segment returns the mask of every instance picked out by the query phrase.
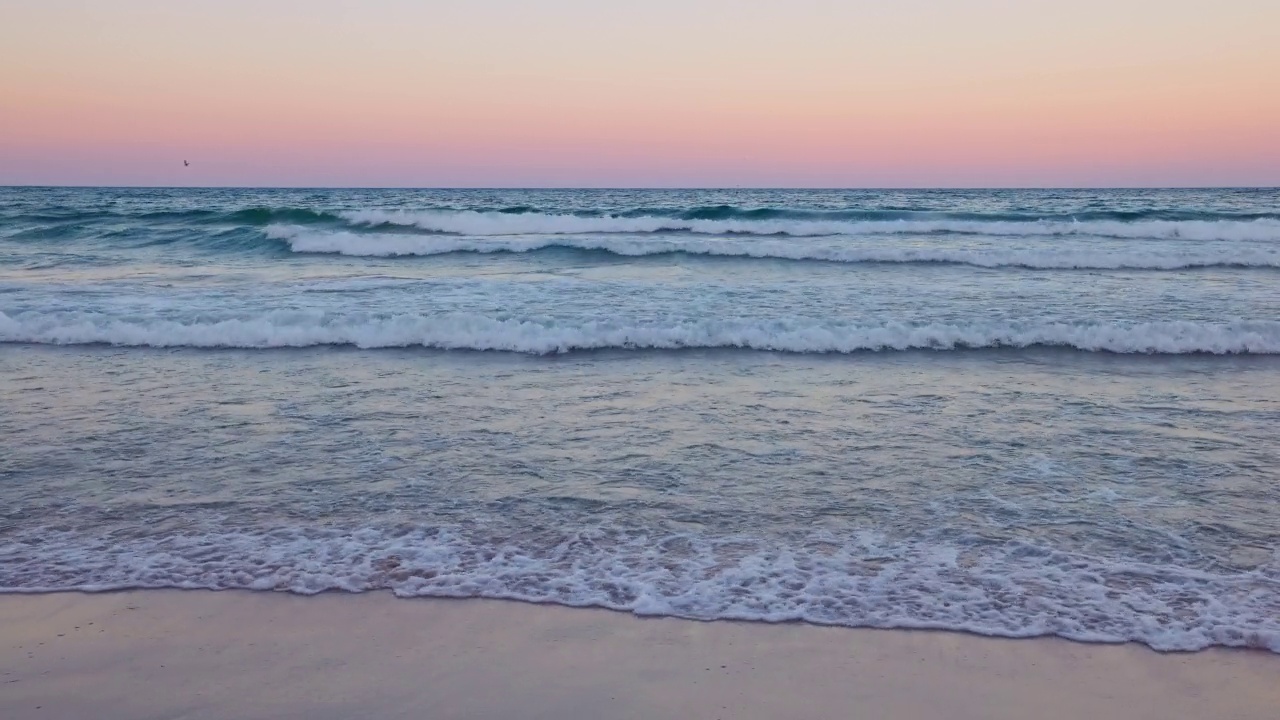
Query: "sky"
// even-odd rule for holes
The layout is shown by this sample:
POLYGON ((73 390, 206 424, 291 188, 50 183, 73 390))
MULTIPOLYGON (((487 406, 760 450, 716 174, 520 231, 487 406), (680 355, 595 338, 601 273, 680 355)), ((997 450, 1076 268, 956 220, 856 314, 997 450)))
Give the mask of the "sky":
POLYGON ((0 184, 417 187, 885 187, 1280 186, 1280 0, 635 0, 0 0, 0 184))

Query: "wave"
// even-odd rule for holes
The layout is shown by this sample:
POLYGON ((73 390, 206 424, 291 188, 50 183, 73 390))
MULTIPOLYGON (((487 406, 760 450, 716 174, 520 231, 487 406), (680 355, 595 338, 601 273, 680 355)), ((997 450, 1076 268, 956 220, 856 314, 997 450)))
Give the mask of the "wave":
POLYGON ((342 224, 343 220, 338 214, 315 209, 288 207, 255 207, 229 211, 205 209, 143 211, 101 211, 73 207, 69 208, 42 208, 37 212, 12 214, 0 217, 2 222, 24 222, 70 224, 99 222, 118 223, 134 221, 145 222, 206 225, 210 224, 260 226, 285 222, 297 224, 328 223, 342 224))
MULTIPOLYGON (((729 205, 717 205, 685 208, 659 208, 625 211, 617 214, 621 216, 668 215, 690 220, 775 219, 820 220, 928 220, 1019 221, 1057 220, 1068 221, 1118 221, 1129 222, 1142 220, 1197 221, 1280 219, 1276 213, 1241 212, 1210 212, 1171 210, 1085 211, 1049 214, 1025 212, 1007 212, 947 211, 888 207, 857 209, 812 209, 765 207, 746 208, 729 205)), ((541 212, 535 208, 524 208, 522 212, 541 212)))
POLYGON ((1227 240, 1267 242, 1280 240, 1280 217, 1272 213, 1122 212, 1084 212, 1072 215, 868 209, 826 210, 721 206, 648 208, 613 211, 597 210, 554 212, 528 206, 498 207, 491 209, 331 209, 263 206, 234 209, 201 208, 145 211, 89 210, 82 208, 42 208, 32 213, 19 212, 0 217, 0 226, 34 224, 37 231, 50 232, 60 228, 70 232, 99 223, 111 225, 149 224, 264 228, 276 224, 335 227, 412 228, 423 232, 475 236, 685 233, 712 235, 858 236, 959 234, 998 236, 1083 236, 1140 239, 1227 240))
POLYGON ((298 224, 307 224, 333 222, 340 220, 338 215, 327 212, 302 208, 251 208, 224 214, 219 214, 209 219, 215 222, 263 226, 275 223, 287 222, 298 224))
POLYGON ((552 235, 679 232, 714 235, 734 234, 795 236, 937 234, 941 233, 1010 236, 1084 236, 1141 239, 1160 239, 1262 241, 1280 241, 1280 219, 1264 218, 1249 220, 1147 220, 1135 221, 1101 220, 1080 221, 1063 219, 1018 221, 942 219, 865 220, 861 221, 770 219, 687 219, 658 216, 586 216, 562 214, 456 211, 361 210, 337 213, 348 223, 369 226, 407 226, 431 232, 476 236, 525 235, 552 235))
POLYGON ((1218 645, 1280 650, 1280 622, 1272 601, 1276 581, 1263 572, 1207 572, 1166 564, 1107 560, 1024 543, 981 548, 889 540, 869 532, 848 537, 820 534, 783 546, 749 537, 714 538, 691 534, 650 536, 606 526, 560 531, 520 531, 473 522, 469 527, 395 530, 279 527, 267 531, 221 530, 142 537, 86 535, 49 529, 0 548, 0 592, 106 591, 136 588, 243 589, 311 594, 333 590, 358 592, 387 589, 402 597, 494 598, 608 608, 640 615, 777 622, 794 621, 856 627, 946 629, 1003 637, 1055 635, 1083 642, 1142 642, 1157 650, 1188 651, 1218 645))
POLYGON ((448 236, 380 233, 365 234, 342 231, 318 232, 296 227, 272 225, 265 230, 268 238, 285 241, 294 252, 339 254, 351 256, 429 256, 463 252, 476 253, 525 253, 550 249, 599 251, 627 257, 673 254, 854 263, 941 263, 988 267, 1018 267, 1034 269, 1151 269, 1166 270, 1212 267, 1280 267, 1280 250, 1225 247, 1211 247, 1190 251, 1174 252, 1138 249, 1114 253, 1083 248, 1024 249, 887 246, 878 247, 824 246, 786 241, 686 237, 642 238, 612 236, 578 237, 569 236, 543 237, 468 238, 448 236))
POLYGON ((704 349, 727 348, 798 353, 852 353, 864 351, 947 350, 997 348, 1059 347, 1092 352, 1159 354, 1280 354, 1280 321, 1095 323, 977 321, 958 323, 910 323, 846 324, 805 319, 783 320, 727 319, 650 322, 595 321, 500 317, 463 313, 433 315, 352 313, 339 314, 310 311, 274 310, 252 315, 167 319, 124 317, 81 311, 0 313, 0 342, 73 345, 102 344, 125 346, 221 348, 271 348, 347 345, 363 348, 412 347, 547 354, 604 349, 704 349))

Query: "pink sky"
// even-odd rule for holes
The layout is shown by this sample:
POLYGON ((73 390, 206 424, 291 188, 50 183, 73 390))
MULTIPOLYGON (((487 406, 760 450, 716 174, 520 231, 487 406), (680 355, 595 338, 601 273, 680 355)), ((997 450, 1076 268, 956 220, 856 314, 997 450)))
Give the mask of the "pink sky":
POLYGON ((1082 0, 1075 2, 901 0, 897 2, 666 0, 627 4, 579 0, 438 2, 321 0, 4 0, 0 2, 0 184, 416 186, 962 186, 1280 185, 1280 3, 1270 0, 1082 0))

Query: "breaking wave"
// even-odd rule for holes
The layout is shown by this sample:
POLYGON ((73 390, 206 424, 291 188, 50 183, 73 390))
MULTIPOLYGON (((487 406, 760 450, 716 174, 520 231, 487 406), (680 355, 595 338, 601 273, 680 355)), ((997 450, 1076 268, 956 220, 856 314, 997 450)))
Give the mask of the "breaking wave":
POLYGON ((216 318, 205 316, 182 319, 115 317, 102 313, 81 311, 0 313, 0 342, 48 344, 106 344, 123 346, 226 348, 270 348, 345 345, 367 348, 416 347, 547 354, 603 349, 701 349, 730 348, 798 353, 849 353, 868 351, 1056 347, 1095 352, 1161 354, 1280 354, 1280 321, 1103 323, 1003 322, 846 324, 805 319, 779 320, 735 319, 641 322, 506 318, 467 313, 429 314, 326 313, 315 311, 272 310, 258 314, 216 318))
POLYGON ((1115 251, 1076 247, 1037 249, 1001 248, 959 248, 888 245, 868 247, 789 241, 727 237, 707 238, 684 236, 651 237, 601 236, 580 236, 479 238, 435 235, 314 231, 299 227, 274 225, 266 229, 268 238, 285 241, 295 253, 329 253, 353 256, 429 256, 456 253, 524 253, 557 248, 605 252, 621 256, 647 256, 679 253, 708 256, 821 261, 847 263, 940 263, 990 267, 1019 267, 1035 269, 1152 269, 1165 270, 1210 267, 1280 267, 1280 248, 1203 247, 1175 252, 1138 248, 1115 251))

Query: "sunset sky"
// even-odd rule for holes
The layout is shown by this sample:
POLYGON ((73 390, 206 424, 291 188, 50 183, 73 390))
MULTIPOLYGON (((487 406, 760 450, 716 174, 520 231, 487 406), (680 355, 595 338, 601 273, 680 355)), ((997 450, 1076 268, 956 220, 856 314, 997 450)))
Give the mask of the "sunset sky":
POLYGON ((0 184, 404 186, 1079 186, 1280 185, 1280 3, 1276 0, 895 0, 650 0, 646 2, 471 0, 0 0, 0 184))

